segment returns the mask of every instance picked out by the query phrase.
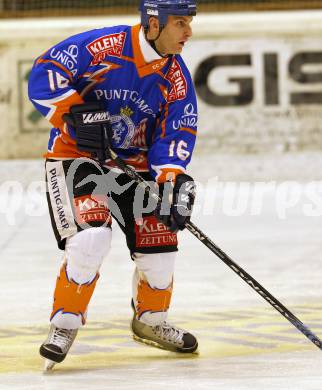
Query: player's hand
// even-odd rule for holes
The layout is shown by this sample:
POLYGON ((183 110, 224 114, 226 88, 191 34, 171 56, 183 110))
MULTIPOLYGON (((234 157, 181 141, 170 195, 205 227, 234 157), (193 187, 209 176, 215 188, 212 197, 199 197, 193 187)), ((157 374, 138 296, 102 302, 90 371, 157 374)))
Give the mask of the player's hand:
POLYGON ((76 145, 78 150, 90 153, 94 158, 98 158, 100 162, 103 162, 110 157, 109 152, 110 142, 109 142, 112 132, 112 128, 109 114, 100 102, 91 102, 72 106, 69 113, 63 115, 63 120, 68 124, 75 128, 76 136, 76 145))
POLYGON ((196 187, 193 178, 185 174, 177 174, 175 184, 168 182, 163 185, 161 201, 157 205, 155 212, 156 217, 169 228, 173 232, 184 229, 186 223, 190 221, 192 211, 195 197, 195 191, 196 187))

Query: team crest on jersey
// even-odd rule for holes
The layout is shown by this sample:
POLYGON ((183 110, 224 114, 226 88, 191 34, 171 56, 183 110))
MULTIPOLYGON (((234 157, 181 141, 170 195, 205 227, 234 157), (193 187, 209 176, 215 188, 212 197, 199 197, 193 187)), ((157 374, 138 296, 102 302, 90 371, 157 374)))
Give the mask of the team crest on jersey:
POLYGON ((135 126, 131 118, 121 113, 122 114, 111 116, 112 131, 113 133, 112 138, 113 142, 113 146, 117 148, 126 149, 129 147, 134 136, 135 130, 135 126))
POLYGON ((125 107, 120 110, 120 114, 111 116, 112 131, 113 133, 112 138, 114 147, 122 149, 126 149, 130 147, 145 148, 146 146, 146 132, 147 124, 146 126, 147 119, 143 119, 136 127, 130 116, 133 115, 133 111, 129 107, 125 107))
POLYGON ((172 102, 177 100, 181 100, 185 98, 187 94, 187 83, 180 65, 178 61, 177 61, 175 57, 174 60, 166 76, 166 78, 171 84, 171 89, 169 93, 167 98, 168 102, 172 102))
POLYGON ((87 49, 93 57, 91 65, 96 65, 100 62, 104 61, 107 55, 117 57, 121 57, 123 52, 126 36, 126 32, 121 32, 100 37, 86 46, 87 49))

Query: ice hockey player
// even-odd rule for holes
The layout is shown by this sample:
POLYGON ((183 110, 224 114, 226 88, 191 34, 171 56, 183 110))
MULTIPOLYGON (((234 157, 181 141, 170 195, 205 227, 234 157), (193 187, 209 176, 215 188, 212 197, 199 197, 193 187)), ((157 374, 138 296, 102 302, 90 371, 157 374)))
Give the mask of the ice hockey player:
POLYGON ((174 263, 177 251, 177 231, 183 230, 190 217, 194 199, 195 181, 185 172, 194 148, 197 129, 197 107, 195 91, 190 74, 180 54, 192 34, 191 23, 196 12, 196 0, 141 0, 140 5, 141 23, 134 26, 121 25, 92 30, 71 37, 56 45, 36 59, 29 80, 29 96, 34 105, 52 124, 46 161, 47 196, 52 225, 59 248, 64 251, 64 259, 56 283, 49 335, 40 348, 40 353, 46 360, 47 369, 64 360, 81 326, 85 324, 88 305, 99 277, 99 270, 104 257, 108 255, 112 237, 112 215, 124 232, 131 257, 135 264, 132 303, 134 314, 131 327, 135 340, 173 352, 191 353, 197 350, 197 339, 187 331, 168 323, 167 319, 173 288, 174 263), (109 147, 148 180, 152 180, 159 185, 162 200, 155 209, 146 211, 140 219, 136 217, 138 211, 135 200, 138 186, 114 166, 109 147), (111 191, 107 190, 104 181, 110 182, 111 191))

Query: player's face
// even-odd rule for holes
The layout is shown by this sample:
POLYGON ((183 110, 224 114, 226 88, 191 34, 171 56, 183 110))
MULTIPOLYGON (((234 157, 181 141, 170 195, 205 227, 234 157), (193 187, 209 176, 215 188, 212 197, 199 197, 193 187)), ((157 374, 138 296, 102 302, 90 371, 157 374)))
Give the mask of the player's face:
POLYGON ((162 31, 159 37, 155 42, 157 48, 160 53, 164 55, 171 54, 180 54, 184 46, 189 39, 192 35, 191 23, 193 19, 191 16, 169 16, 167 25, 165 27, 162 31))

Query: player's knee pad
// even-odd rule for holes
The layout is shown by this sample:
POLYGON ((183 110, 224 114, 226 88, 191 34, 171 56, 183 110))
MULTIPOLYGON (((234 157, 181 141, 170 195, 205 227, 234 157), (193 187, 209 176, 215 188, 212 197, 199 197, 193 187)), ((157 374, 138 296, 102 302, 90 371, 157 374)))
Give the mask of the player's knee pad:
POLYGON ((106 227, 97 227, 93 228, 89 228, 77 233, 73 236, 68 238, 66 242, 65 253, 67 268, 66 268, 68 277, 79 284, 84 284, 92 281, 98 272, 104 258, 108 253, 110 249, 112 233, 111 229, 106 227))
POLYGON ((139 274, 148 282, 151 287, 159 289, 164 289, 168 287, 172 282, 174 270, 175 260, 177 252, 166 252, 168 253, 145 254, 135 253, 133 257, 139 274))
POLYGON ((149 254, 134 254, 134 260, 137 266, 133 276, 133 297, 137 318, 149 325, 156 325, 166 320, 172 294, 173 286, 173 277, 176 252, 169 253, 149 254))

